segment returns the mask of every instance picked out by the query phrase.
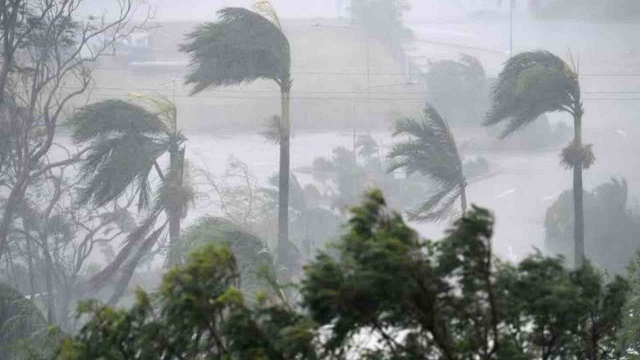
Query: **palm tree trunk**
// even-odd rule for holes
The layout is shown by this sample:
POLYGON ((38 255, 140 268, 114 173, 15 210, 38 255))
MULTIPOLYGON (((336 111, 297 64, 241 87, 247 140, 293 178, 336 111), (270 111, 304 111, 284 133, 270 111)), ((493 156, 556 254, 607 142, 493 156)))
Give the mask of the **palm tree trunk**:
POLYGON ((290 83, 288 80, 281 85, 281 100, 282 112, 281 117, 282 125, 282 139, 280 139, 279 178, 278 226, 278 258, 281 264, 286 258, 286 248, 289 242, 288 238, 289 232, 288 210, 289 196, 290 160, 290 83))
POLYGON ((182 170, 181 152, 179 148, 179 143, 172 143, 169 153, 170 155, 170 170, 168 179, 170 192, 169 200, 170 204, 166 204, 167 214, 169 222, 169 249, 167 263, 168 266, 172 266, 177 265, 180 261, 177 249, 181 228, 181 217, 180 208, 181 208, 177 202, 180 201, 176 195, 177 190, 182 188, 182 170))
POLYGON ((463 217, 466 213, 467 207, 466 186, 466 182, 463 179, 460 185, 461 191, 460 189, 461 199, 461 203, 462 215, 463 217))
MULTIPOLYGON (((573 168, 573 186, 574 208, 574 257, 575 265, 577 269, 581 268, 584 264, 585 260, 584 239, 584 223, 583 200, 583 186, 582 171, 583 169, 582 158, 580 158, 573 168)), ((580 106, 574 116, 574 145, 578 150, 582 149, 581 128, 582 112, 580 106)))

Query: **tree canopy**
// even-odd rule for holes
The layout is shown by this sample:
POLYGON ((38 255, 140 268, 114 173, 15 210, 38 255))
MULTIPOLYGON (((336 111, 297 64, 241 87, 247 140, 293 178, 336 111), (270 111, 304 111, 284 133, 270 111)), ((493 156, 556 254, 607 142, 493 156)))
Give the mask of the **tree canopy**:
POLYGON ((94 302, 86 303, 80 310, 91 318, 75 337, 66 339, 60 348, 59 359, 187 359, 201 358, 224 359, 483 359, 615 359, 626 350, 618 347, 617 334, 622 322, 622 309, 629 291, 629 284, 620 277, 606 279, 589 265, 574 271, 567 270, 562 259, 533 255, 515 266, 498 261, 492 251, 493 217, 489 211, 474 207, 452 227, 440 242, 423 239, 403 221, 401 215, 389 209, 379 191, 368 192, 361 205, 354 208, 346 230, 332 254, 322 252, 307 266, 300 287, 300 307, 293 307, 275 297, 263 296, 255 303, 246 302, 240 290, 241 272, 231 250, 210 243, 194 252, 184 265, 169 270, 156 294, 149 295, 139 290, 134 308, 117 310, 94 302))

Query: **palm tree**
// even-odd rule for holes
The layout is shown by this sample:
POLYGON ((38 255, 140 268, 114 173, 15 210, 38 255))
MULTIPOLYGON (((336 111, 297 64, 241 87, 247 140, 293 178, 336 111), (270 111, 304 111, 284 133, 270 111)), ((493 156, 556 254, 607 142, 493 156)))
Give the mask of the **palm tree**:
MULTIPOLYGON (((158 242, 168 224, 170 249, 176 246, 180 232, 180 223, 193 199, 193 192, 185 173, 185 138, 177 128, 177 112, 174 103, 163 97, 151 97, 135 96, 133 100, 151 105, 149 109, 131 101, 107 100, 84 106, 69 120, 73 130, 73 138, 76 143, 88 145, 89 152, 81 164, 80 171, 84 186, 80 189, 81 202, 102 206, 132 194, 137 201, 138 210, 149 210, 143 223, 129 234, 125 245, 114 261, 90 281, 91 288, 97 289, 104 285, 121 267, 123 274, 111 302, 116 302, 125 289, 140 259, 158 242), (169 165, 164 171, 157 160, 165 154, 169 155, 169 165), (153 171, 162 184, 152 191, 151 180, 153 171), (163 211, 166 215, 166 220, 153 230, 163 211)), ((170 250, 167 260, 168 265, 176 263, 170 250)))
POLYGON ((499 76, 493 92, 492 105, 483 125, 494 125, 505 121, 509 121, 501 136, 503 138, 534 121, 547 112, 566 112, 572 115, 574 122, 574 140, 562 151, 561 158, 565 167, 573 169, 574 229, 575 265, 578 269, 584 265, 584 226, 582 170, 591 166, 595 160, 590 145, 582 146, 582 117, 584 113, 578 76, 575 66, 570 66, 557 56, 547 51, 533 51, 519 54, 508 60, 499 76))
POLYGON ((466 191, 466 180, 463 172, 462 161, 452 133, 447 123, 431 105, 427 103, 423 111, 423 116, 419 120, 408 118, 401 119, 396 124, 393 135, 397 136, 404 135, 408 136, 407 140, 395 144, 388 156, 391 160, 389 172, 402 168, 408 176, 416 172, 428 177, 435 182, 437 189, 428 200, 413 211, 409 212, 411 219, 423 222, 441 220, 448 216, 454 203, 460 198, 461 212, 465 213, 467 208, 466 191))
POLYGON ((259 79, 273 80, 279 86, 281 93, 281 122, 282 138, 280 142, 278 224, 278 255, 282 255, 288 240, 288 207, 290 160, 290 123, 289 114, 290 92, 292 82, 290 70, 291 66, 290 47, 288 40, 282 31, 278 17, 268 1, 262 0, 256 2, 255 12, 244 8, 224 8, 218 12, 219 18, 216 22, 209 22, 199 25, 193 33, 189 34, 187 43, 181 46, 181 50, 189 54, 191 59, 190 71, 185 82, 193 85, 192 94, 196 94, 206 89, 211 88, 249 83, 259 79))

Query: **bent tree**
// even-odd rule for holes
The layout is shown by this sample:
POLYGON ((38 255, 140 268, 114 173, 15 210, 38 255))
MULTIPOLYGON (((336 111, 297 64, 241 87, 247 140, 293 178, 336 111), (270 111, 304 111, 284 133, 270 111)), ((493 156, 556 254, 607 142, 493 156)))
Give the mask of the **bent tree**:
POLYGON ((421 119, 404 118, 397 122, 393 135, 397 137, 403 135, 409 137, 405 140, 394 145, 388 157, 392 160, 388 171, 403 169, 407 175, 418 173, 428 177, 435 182, 437 188, 434 194, 414 211, 409 212, 411 219, 419 221, 438 221, 448 216, 455 202, 460 198, 461 213, 465 215, 467 208, 466 188, 467 184, 463 171, 462 161, 453 135, 446 121, 431 104, 426 104, 421 119))
POLYGON ((584 265, 584 223, 582 170, 590 167, 595 161, 591 145, 582 145, 582 118, 584 113, 577 70, 575 66, 570 66, 557 56, 547 51, 522 52, 508 60, 499 76, 492 95, 492 105, 483 124, 489 126, 504 122, 508 122, 500 137, 504 138, 534 121, 547 112, 565 112, 570 114, 574 121, 574 139, 561 153, 562 164, 573 170, 574 224, 574 256, 575 266, 579 268, 584 265))
POLYGON ((169 226, 169 247, 168 264, 176 264, 175 252, 170 250, 176 246, 179 236, 181 219, 185 217, 194 196, 186 171, 185 144, 186 139, 178 128, 176 106, 169 100, 162 97, 147 97, 137 96, 134 102, 118 100, 106 100, 83 107, 70 119, 74 140, 88 148, 87 157, 81 162, 80 173, 82 179, 81 202, 102 206, 134 194, 139 211, 145 210, 145 220, 129 234, 126 244, 112 263, 91 279, 89 284, 94 290, 101 287, 119 271, 122 273, 110 303, 115 303, 122 294, 141 258, 151 250, 165 234, 164 229, 169 226), (169 164, 164 170, 160 167, 159 158, 169 156, 169 164), (155 175, 161 183, 154 189, 152 183, 155 175), (140 106, 140 102, 147 103, 148 107, 140 106), (162 219, 161 213, 166 213, 166 219, 162 219))
POLYGON ((290 167, 290 121, 289 116, 291 81, 291 59, 289 42, 282 30, 277 15, 268 1, 258 1, 255 8, 256 12, 242 8, 224 8, 218 12, 219 17, 218 21, 201 24, 188 37, 188 42, 181 46, 181 50, 189 54, 191 59, 190 70, 185 82, 194 86, 191 93, 196 94, 208 88, 212 88, 250 83, 260 79, 272 80, 279 86, 281 93, 280 141, 278 223, 278 259, 284 259, 288 242, 288 214, 290 167))

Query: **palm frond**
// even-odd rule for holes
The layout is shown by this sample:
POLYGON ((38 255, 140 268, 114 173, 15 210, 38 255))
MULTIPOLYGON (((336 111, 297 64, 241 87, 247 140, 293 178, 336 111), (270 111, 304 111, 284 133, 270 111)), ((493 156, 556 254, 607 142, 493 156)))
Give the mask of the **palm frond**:
POLYGON ((565 111, 573 111, 580 96, 580 88, 576 73, 560 58, 547 51, 533 51, 519 54, 508 60, 494 87, 491 107, 484 121, 484 125, 494 125, 504 121, 508 121, 507 127, 503 131, 501 137, 505 137, 533 121, 546 112, 565 111))
POLYGON ((413 210, 407 211, 410 220, 420 222, 435 222, 445 220, 455 214, 454 205, 461 195, 461 188, 459 184, 451 184, 447 186, 444 186, 438 191, 434 193, 423 203, 417 208, 413 210))
POLYGON ((392 149, 388 156, 391 160, 389 171, 402 169, 409 175, 417 172, 430 178, 440 184, 459 183, 463 177, 461 159, 453 136, 446 122, 433 107, 428 104, 424 108, 423 117, 419 120, 407 118, 398 121, 394 130, 394 136, 404 135, 408 137, 404 141, 394 144, 392 149))
POLYGON ((283 30, 278 16, 270 1, 266 0, 256 0, 254 4, 253 8, 255 12, 270 20, 278 29, 283 30))
POLYGON ((73 130, 74 141, 88 145, 89 151, 81 164, 80 173, 83 183, 80 193, 80 201, 85 203, 93 202, 99 207, 118 198, 135 185, 138 196, 138 204, 140 208, 148 206, 150 194, 148 176, 157 158, 167 151, 170 144, 166 137, 166 128, 157 115, 136 104, 119 100, 108 100, 84 106, 70 120, 73 130))
POLYGON ((165 132, 169 133, 173 133, 177 132, 177 108, 174 102, 167 97, 161 94, 156 94, 153 96, 142 95, 134 93, 130 93, 132 99, 144 103, 151 105, 150 113, 151 112, 155 114, 165 127, 165 132))
POLYGON ((130 188, 135 185, 140 185, 139 200, 139 207, 146 207, 148 203, 148 176, 157 158, 167 151, 168 143, 146 136, 140 136, 130 133, 114 138, 103 137, 92 142, 90 149, 80 168, 80 174, 84 184, 80 191, 80 202, 85 203, 92 202, 99 206, 103 205, 120 197, 130 188))
POLYGON ((389 156, 391 160, 389 171, 403 169, 408 175, 419 173, 430 178, 435 182, 436 190, 421 206, 414 210, 408 212, 411 219, 422 222, 442 220, 450 214, 453 205, 460 196, 462 190, 461 185, 464 181, 462 162, 454 137, 446 121, 430 104, 426 104, 424 109, 422 118, 418 120, 407 118, 397 121, 393 136, 406 136, 404 141, 394 144, 389 156))
POLYGON ((241 8, 224 8, 218 12, 219 17, 218 21, 205 23, 197 27, 193 32, 189 34, 187 42, 179 48, 190 56, 190 65, 189 72, 186 78, 186 83, 194 86, 191 94, 200 92, 208 88, 249 83, 259 79, 271 79, 281 84, 290 82, 290 46, 288 40, 279 28, 269 19, 255 12, 241 8))
POLYGON ((105 286, 113 277, 124 263, 128 260, 135 249, 139 248, 141 243, 156 223, 158 213, 154 213, 149 216, 133 231, 127 236, 124 246, 117 255, 115 259, 102 270, 89 279, 87 283, 89 288, 95 292, 105 286))
POLYGON ((75 142, 83 143, 108 134, 155 134, 163 131, 161 123, 158 122, 157 116, 151 113, 142 107, 120 100, 115 100, 111 99, 87 105, 78 110, 74 114, 68 121, 73 130, 73 138, 75 142))
POLYGON ((146 238, 141 243, 135 254, 129 257, 126 263, 121 266, 121 276, 115 287, 114 292, 108 303, 112 305, 115 305, 126 289, 140 261, 153 247, 158 241, 166 228, 167 222, 153 232, 146 238))

